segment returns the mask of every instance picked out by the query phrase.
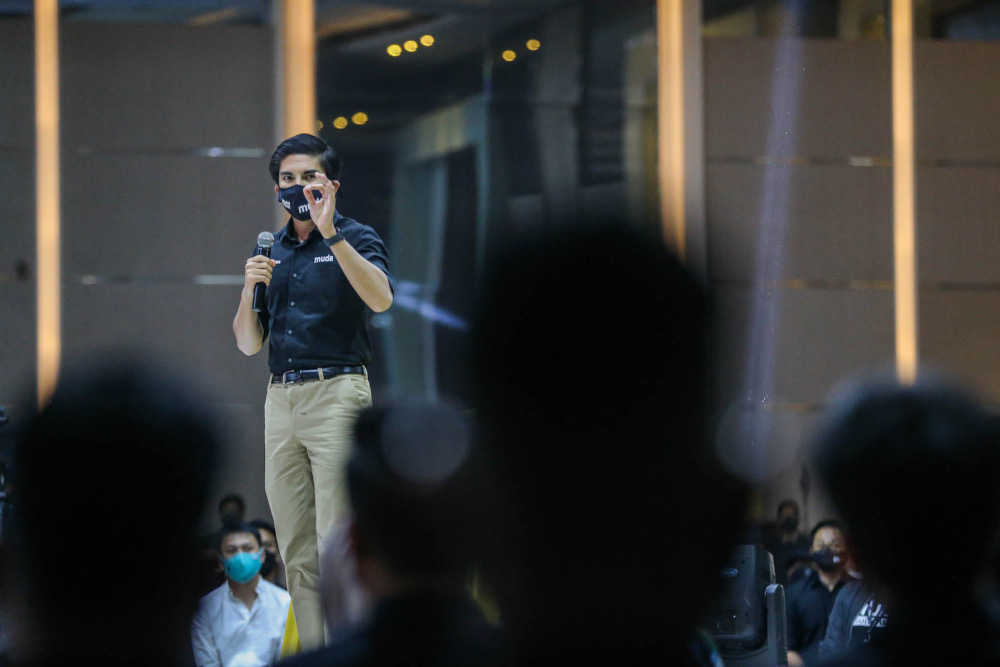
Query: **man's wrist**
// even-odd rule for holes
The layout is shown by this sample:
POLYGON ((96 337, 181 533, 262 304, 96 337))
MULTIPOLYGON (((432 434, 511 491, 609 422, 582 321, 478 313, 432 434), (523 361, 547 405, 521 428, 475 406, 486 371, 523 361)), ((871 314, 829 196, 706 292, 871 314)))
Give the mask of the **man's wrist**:
POLYGON ((344 237, 338 229, 334 228, 335 234, 329 237, 324 237, 324 241, 328 246, 332 248, 336 244, 344 240, 344 237))

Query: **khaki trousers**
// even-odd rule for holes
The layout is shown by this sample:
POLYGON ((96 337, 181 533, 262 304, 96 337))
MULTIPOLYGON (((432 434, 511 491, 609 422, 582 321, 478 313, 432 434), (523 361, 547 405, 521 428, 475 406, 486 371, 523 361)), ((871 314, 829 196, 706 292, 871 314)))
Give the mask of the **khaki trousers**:
POLYGON ((277 541, 286 567, 286 577, 303 651, 325 644, 324 622, 320 598, 320 553, 334 521, 342 516, 347 507, 344 468, 350 449, 354 420, 361 408, 371 405, 371 391, 366 375, 338 375, 330 379, 285 386, 274 384, 268 387, 265 409, 265 488, 275 525, 277 541))

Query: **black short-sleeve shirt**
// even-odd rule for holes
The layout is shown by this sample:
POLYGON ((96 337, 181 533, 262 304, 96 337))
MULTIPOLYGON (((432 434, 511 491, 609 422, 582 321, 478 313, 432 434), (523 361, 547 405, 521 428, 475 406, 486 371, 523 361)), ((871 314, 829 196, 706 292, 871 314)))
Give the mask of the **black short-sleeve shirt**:
POLYGON ((837 596, 840 591, 851 579, 845 575, 835 586, 832 591, 826 588, 819 576, 814 570, 808 570, 805 576, 789 586, 786 593, 787 637, 787 648, 798 652, 806 664, 813 664, 819 657, 819 644, 825 635, 830 614, 837 596))
MULTIPOLYGON (((331 366, 367 364, 373 354, 367 325, 371 311, 352 287, 318 229, 314 229, 303 243, 298 242, 291 217, 285 227, 276 234, 271 256, 276 262, 266 294, 267 312, 258 313, 264 336, 269 339, 269 369, 273 373, 331 366)), ((333 222, 347 242, 365 258, 388 275, 388 253, 382 240, 372 228, 342 215, 337 211, 333 222)))

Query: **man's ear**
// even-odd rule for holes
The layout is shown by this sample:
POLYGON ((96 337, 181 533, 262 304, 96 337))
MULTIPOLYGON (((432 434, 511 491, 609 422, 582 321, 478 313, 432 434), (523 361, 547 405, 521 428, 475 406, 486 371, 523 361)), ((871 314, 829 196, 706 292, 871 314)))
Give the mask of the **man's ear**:
POLYGON ((279 184, 275 184, 274 189, 276 194, 280 193, 280 189, 278 185, 279 184))

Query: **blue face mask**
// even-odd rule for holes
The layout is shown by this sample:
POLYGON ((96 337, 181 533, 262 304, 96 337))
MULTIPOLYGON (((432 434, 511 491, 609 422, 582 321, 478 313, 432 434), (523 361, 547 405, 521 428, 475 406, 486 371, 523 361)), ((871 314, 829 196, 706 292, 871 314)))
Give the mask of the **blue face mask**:
POLYGON ((223 560, 224 569, 227 576, 238 583, 246 583, 250 581, 257 575, 261 568, 263 549, 260 552, 254 553, 241 552, 229 558, 223 560))
POLYGON ((296 185, 286 188, 279 188, 278 201, 290 214, 294 218, 301 221, 307 221, 311 219, 308 200, 304 192, 304 186, 300 185, 296 185))

